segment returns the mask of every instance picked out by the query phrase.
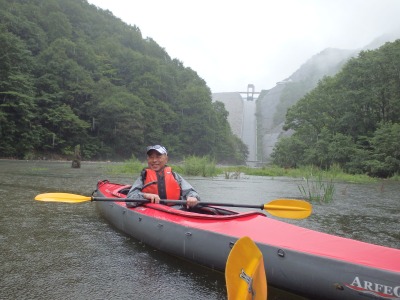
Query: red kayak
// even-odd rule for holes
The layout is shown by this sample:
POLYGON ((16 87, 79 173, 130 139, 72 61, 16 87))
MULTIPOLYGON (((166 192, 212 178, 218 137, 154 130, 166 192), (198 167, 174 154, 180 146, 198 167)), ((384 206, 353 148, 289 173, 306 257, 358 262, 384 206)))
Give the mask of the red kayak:
MULTIPOLYGON (((251 237, 263 254, 268 281, 270 285, 314 299, 400 299, 400 250, 367 243, 314 231, 273 219, 260 212, 236 212, 216 207, 204 207, 203 212, 192 212, 180 210, 160 204, 147 204, 134 208, 127 208, 125 202, 107 202, 97 201, 97 205, 104 217, 117 228, 137 239, 157 249, 211 268, 223 271, 231 248, 238 239, 244 236, 251 237)), ((125 198, 130 187, 102 180, 97 186, 96 197, 118 197, 125 198)))

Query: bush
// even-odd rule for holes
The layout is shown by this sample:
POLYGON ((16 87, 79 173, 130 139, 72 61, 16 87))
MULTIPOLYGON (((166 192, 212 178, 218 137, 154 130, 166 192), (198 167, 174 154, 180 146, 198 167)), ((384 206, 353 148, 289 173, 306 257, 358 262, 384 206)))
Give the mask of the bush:
POLYGON ((214 160, 207 156, 199 157, 193 156, 189 156, 184 159, 184 162, 182 168, 182 172, 186 175, 197 176, 210 177, 214 176, 218 174, 218 171, 214 160))

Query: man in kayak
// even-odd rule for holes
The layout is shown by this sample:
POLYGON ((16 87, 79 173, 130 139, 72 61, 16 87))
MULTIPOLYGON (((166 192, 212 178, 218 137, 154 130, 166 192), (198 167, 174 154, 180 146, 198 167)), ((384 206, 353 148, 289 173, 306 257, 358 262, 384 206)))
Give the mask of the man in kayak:
MULTIPOLYGON (((162 199, 180 200, 182 199, 187 201, 187 209, 197 205, 200 199, 199 195, 189 183, 177 173, 172 171, 171 167, 167 166, 168 158, 168 154, 166 148, 160 145, 147 146, 147 157, 148 167, 141 172, 141 176, 134 182, 127 196, 128 198, 139 199, 148 199, 152 203, 158 203, 162 199)), ((140 205, 140 203, 132 202, 127 202, 127 207, 134 207, 140 205)))

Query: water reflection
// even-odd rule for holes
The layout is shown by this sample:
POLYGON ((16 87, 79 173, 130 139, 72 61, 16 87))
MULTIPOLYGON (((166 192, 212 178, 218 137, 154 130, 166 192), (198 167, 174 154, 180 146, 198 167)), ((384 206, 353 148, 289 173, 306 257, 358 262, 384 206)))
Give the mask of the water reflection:
MULTIPOLYGON (((83 163, 81 169, 72 169, 70 163, 56 162, 30 162, 1 160, 0 165, 0 198, 1 204, 0 217, 0 271, 0 299, 226 299, 223 273, 201 267, 157 251, 115 230, 98 214, 93 203, 71 204, 34 202, 33 198, 39 193, 50 192, 65 192, 90 195, 97 181, 105 179, 126 184, 132 183, 133 179, 129 176, 109 176, 107 170, 109 164, 83 163)), ((338 184, 334 203, 327 205, 314 205, 314 213, 308 220, 285 220, 297 225, 378 244, 399 248, 400 232, 398 217, 400 213, 399 200, 400 189, 397 183, 385 183, 383 187, 379 184, 369 185, 338 184)), ((298 185, 299 181, 287 178, 268 178, 247 176, 237 180, 193 178, 188 178, 206 201, 259 204, 283 197, 299 197, 298 185)), ((300 298, 269 287, 269 299, 300 299, 300 298)))

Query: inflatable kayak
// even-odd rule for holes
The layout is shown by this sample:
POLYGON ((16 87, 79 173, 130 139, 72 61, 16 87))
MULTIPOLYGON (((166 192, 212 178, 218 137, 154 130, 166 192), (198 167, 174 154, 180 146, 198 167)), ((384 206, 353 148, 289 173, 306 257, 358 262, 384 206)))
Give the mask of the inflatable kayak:
POLYGON ((400 299, 400 250, 327 234, 304 228, 273 219, 260 212, 237 212, 216 207, 204 207, 204 211, 194 212, 180 210, 161 204, 146 204, 129 209, 123 201, 130 187, 107 181, 98 182, 95 196, 121 198, 121 201, 107 202, 100 201, 96 203, 102 215, 115 227, 133 237, 159 250, 224 272, 229 253, 236 241, 242 237, 247 236, 253 240, 262 253, 269 285, 313 299, 400 299))

